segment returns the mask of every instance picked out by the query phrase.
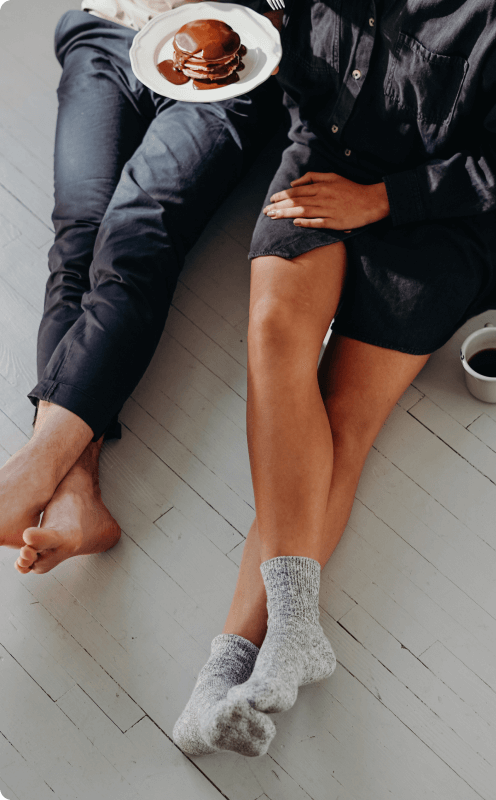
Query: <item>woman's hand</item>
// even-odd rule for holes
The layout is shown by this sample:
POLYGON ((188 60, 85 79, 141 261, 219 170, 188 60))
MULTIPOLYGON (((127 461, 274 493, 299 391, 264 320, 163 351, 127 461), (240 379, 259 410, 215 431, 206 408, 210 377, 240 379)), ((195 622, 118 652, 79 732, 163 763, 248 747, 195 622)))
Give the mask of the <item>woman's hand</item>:
POLYGON ((383 182, 371 185, 361 185, 334 173, 323 173, 309 172, 300 178, 291 182, 291 189, 282 191, 270 196, 271 204, 264 208, 264 213, 274 219, 293 218, 295 225, 314 228, 330 228, 336 230, 348 230, 361 227, 387 217, 390 211, 385 184, 383 182))

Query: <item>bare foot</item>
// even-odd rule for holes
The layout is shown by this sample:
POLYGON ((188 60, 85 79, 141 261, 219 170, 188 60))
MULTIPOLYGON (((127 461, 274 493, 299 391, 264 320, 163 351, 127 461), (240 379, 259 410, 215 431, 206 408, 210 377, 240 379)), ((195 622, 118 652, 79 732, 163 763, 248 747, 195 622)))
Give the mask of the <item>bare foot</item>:
POLYGON ((52 497, 58 485, 83 451, 91 439, 92 431, 86 423, 67 409, 43 401, 39 403, 38 418, 33 436, 0 470, 0 546, 23 547, 23 532, 38 525, 41 514, 52 497))
POLYGON ((46 507, 40 528, 28 527, 23 534, 24 545, 20 550, 20 555, 16 562, 16 569, 23 574, 34 572, 38 574, 46 573, 63 561, 74 556, 104 552, 117 543, 121 533, 119 526, 103 503, 98 483, 98 458, 100 447, 92 443, 60 484, 46 507))
POLYGON ((28 526, 32 527, 38 525, 41 514, 55 491, 56 485, 55 480, 50 478, 48 465, 36 457, 29 443, 8 460, 0 470, 0 545, 18 548, 22 546, 23 538, 23 532, 28 526))

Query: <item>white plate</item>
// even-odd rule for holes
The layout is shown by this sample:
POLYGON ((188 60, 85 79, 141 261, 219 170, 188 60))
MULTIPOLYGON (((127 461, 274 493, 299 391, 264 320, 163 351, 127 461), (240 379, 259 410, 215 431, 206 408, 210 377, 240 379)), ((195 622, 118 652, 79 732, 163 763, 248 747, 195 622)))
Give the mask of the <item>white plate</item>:
POLYGON ((279 33, 269 19, 248 8, 232 3, 207 2, 201 2, 184 5, 156 16, 135 36, 130 52, 131 65, 134 73, 141 82, 160 95, 188 102, 212 102, 235 97, 244 94, 267 80, 281 59, 282 51, 279 33), (243 58, 245 69, 239 72, 240 81, 223 87, 209 90, 195 90, 192 81, 182 85, 175 85, 165 79, 158 71, 157 64, 173 56, 173 38, 178 29, 187 23, 199 19, 219 19, 232 27, 239 35, 248 52, 243 58))

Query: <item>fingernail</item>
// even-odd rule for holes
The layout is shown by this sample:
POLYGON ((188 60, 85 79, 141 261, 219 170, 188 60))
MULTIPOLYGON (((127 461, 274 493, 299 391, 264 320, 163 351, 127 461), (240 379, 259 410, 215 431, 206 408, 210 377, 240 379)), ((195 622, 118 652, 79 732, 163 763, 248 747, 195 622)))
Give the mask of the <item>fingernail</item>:
POLYGON ((294 225, 298 226, 301 225, 301 222, 297 220, 294 220, 294 225))
POLYGON ((274 217, 275 217, 277 212, 272 210, 268 210, 270 211, 267 211, 267 216, 274 217))

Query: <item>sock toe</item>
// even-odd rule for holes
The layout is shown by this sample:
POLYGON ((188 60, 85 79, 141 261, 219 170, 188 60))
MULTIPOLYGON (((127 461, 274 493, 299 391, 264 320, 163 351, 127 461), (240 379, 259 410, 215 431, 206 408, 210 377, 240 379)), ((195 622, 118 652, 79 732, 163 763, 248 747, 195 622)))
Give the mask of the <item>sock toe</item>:
POLYGON ((265 755, 276 732, 275 725, 269 717, 253 708, 245 699, 239 699, 232 702, 226 698, 208 710, 199 721, 202 737, 209 745, 217 749, 233 751, 245 756, 254 757, 265 755))
POLYGON ((212 754, 217 752, 216 748, 209 746, 198 734, 198 723, 195 717, 185 712, 183 713, 174 726, 172 736, 174 743, 185 753, 192 756, 198 756, 212 754))
POLYGON ((216 740, 208 741, 204 739, 200 724, 201 718, 225 699, 230 688, 247 680, 251 674, 259 649, 249 641, 234 634, 221 634, 212 641, 210 658, 200 671, 194 690, 184 710, 174 726, 173 733, 174 742, 188 755, 205 755, 214 753, 221 749, 216 740))

